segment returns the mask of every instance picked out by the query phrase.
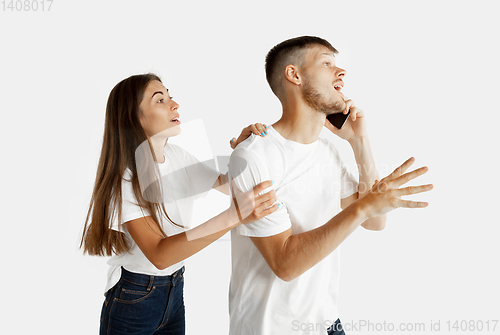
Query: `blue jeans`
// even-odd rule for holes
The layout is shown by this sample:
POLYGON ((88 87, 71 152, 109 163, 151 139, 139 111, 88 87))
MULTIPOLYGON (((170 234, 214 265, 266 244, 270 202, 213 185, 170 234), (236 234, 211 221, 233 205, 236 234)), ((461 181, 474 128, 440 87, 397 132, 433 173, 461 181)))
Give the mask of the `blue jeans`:
POLYGON ((344 333, 340 320, 341 319, 337 319, 336 322, 327 329, 328 335, 345 335, 345 331, 344 333))
POLYGON ((122 273, 119 282, 105 294, 105 300, 102 307, 100 322, 100 335, 151 335, 155 334, 185 335, 185 310, 183 297, 184 277, 184 267, 169 276, 152 276, 134 273, 121 268, 122 273))

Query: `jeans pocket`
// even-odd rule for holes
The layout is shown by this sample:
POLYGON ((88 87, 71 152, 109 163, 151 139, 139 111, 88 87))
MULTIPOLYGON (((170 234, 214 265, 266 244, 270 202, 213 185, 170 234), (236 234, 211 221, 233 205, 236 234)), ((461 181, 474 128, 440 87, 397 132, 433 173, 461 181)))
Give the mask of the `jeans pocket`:
POLYGON ((130 287, 130 285, 125 285, 121 287, 121 290, 117 298, 114 299, 116 302, 130 304, 134 304, 142 301, 146 299, 152 295, 156 289, 156 286, 152 286, 150 290, 140 287, 139 288, 135 287, 130 287))
POLYGON ((164 311, 166 306, 167 298, 165 296, 161 286, 152 286, 148 291, 146 286, 141 286, 126 282, 122 282, 122 284, 110 301, 109 321, 108 325, 109 329, 121 329, 124 327, 130 330, 130 334, 141 333, 153 326, 160 324, 163 316, 162 312, 158 313, 158 311, 164 311), (165 306, 161 307, 164 302, 165 306))

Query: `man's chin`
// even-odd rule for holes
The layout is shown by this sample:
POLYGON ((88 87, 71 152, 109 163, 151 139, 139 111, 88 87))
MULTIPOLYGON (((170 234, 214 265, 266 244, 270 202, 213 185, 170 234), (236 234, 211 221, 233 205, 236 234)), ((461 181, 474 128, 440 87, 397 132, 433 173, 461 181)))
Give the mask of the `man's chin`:
POLYGON ((333 114, 336 114, 343 113, 347 107, 347 106, 345 103, 344 106, 330 106, 330 108, 325 108, 321 111, 323 112, 327 115, 326 116, 333 114))
POLYGON ((323 110, 322 110, 327 116, 331 114, 334 114, 343 113, 347 107, 347 104, 344 102, 346 101, 338 101, 328 106, 323 106, 323 110))
POLYGON ((328 115, 327 116, 329 115, 342 113, 344 110, 330 110, 324 114, 328 115))

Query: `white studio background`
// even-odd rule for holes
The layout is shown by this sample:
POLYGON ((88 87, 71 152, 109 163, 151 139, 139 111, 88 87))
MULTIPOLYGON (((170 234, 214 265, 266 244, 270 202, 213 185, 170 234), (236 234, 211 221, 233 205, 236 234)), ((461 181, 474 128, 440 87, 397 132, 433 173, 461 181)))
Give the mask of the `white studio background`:
MULTIPOLYGON (((432 333, 430 323, 440 321, 440 333, 464 334, 470 331, 447 331, 447 321, 500 320, 499 228, 498 133, 500 59, 498 1, 100 1, 54 0, 49 11, 0 9, 0 106, 3 116, 1 138, 4 152, 1 166, 3 227, 1 235, 2 279, 4 311, 0 325, 1 334, 97 334, 107 268, 106 259, 81 255, 78 245, 93 186, 102 139, 106 98, 114 85, 131 74, 157 72, 180 105, 181 121, 203 120, 213 155, 230 155, 229 138, 238 135, 243 127, 256 122, 271 124, 280 117, 280 106, 264 79, 264 57, 270 48, 285 39, 302 35, 315 35, 328 39, 340 52, 336 63, 347 71, 345 92, 366 114, 373 151, 382 177, 411 156, 416 156, 415 167, 427 165, 430 171, 413 184, 434 183, 434 191, 414 197, 431 203, 423 210, 398 210, 389 214, 387 228, 381 232, 357 231, 342 245, 342 265, 340 311, 343 323, 425 323, 423 334, 432 333)), ((187 334, 228 334, 227 295, 230 271, 230 242, 227 235, 187 261, 185 295, 187 314, 187 334)), ((322 133, 340 149, 346 163, 356 172, 354 158, 348 145, 327 132, 322 133)), ((223 210, 227 197, 210 194, 204 208, 223 210)), ((389 333, 365 328, 347 334, 389 333)))

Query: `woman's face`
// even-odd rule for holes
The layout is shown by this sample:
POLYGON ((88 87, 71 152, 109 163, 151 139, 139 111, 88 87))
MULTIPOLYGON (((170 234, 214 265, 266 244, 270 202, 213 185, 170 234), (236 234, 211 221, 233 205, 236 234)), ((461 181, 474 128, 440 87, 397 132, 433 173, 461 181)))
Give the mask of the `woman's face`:
POLYGON ((167 137, 175 136, 179 134, 181 130, 178 110, 179 106, 170 96, 168 90, 161 82, 155 80, 150 82, 146 88, 142 102, 140 104, 140 122, 147 136, 151 137, 158 134, 159 135, 167 137))

